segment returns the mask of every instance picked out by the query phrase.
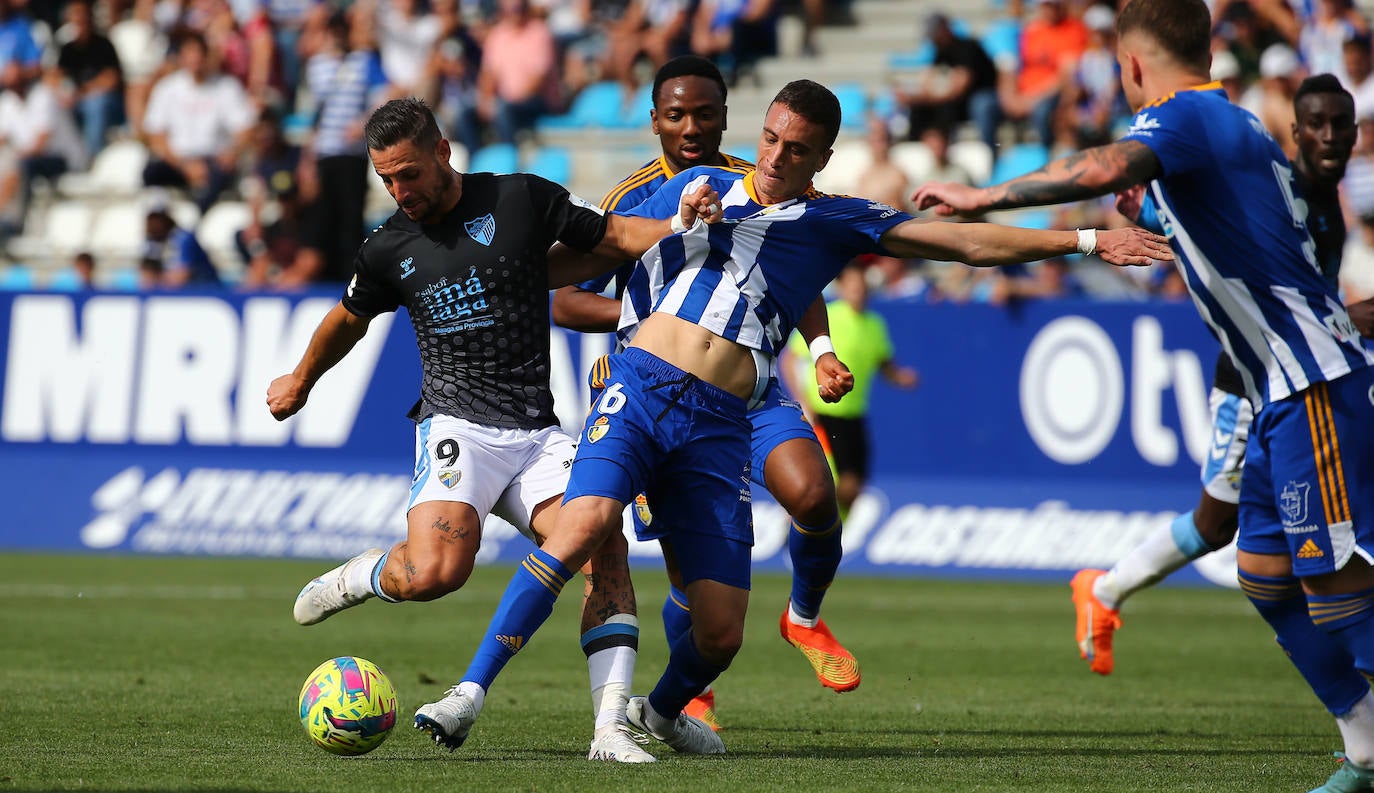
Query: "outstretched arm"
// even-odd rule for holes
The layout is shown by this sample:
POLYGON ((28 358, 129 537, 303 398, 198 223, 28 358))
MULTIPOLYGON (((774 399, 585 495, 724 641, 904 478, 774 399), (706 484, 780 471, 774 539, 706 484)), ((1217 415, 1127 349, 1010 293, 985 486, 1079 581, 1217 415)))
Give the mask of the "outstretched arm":
POLYGON ((1154 260, 1169 261, 1174 258, 1166 238, 1136 227, 1130 227, 1109 231, 1096 231, 1096 245, 1094 251, 1080 250, 1078 232, 1028 229, 984 223, 927 222, 908 220, 883 233, 881 242, 891 253, 904 258, 922 258, 943 261, 958 261, 981 267, 1014 264, 1080 252, 1095 253, 1109 263, 1119 265, 1145 265, 1154 260))
POLYGON ((299 411, 306 403, 310 391, 321 376, 340 361, 366 334, 370 319, 350 313, 340 302, 324 317, 311 339, 304 354, 294 370, 273 380, 267 392, 267 405, 275 419, 284 420, 299 411))
POLYGON ((1161 166, 1157 157, 1149 147, 1137 140, 1124 140, 1080 151, 1050 163, 1038 170, 1000 184, 979 188, 950 183, 931 183, 924 185, 913 194, 912 201, 918 210, 934 208, 938 215, 947 216, 956 214, 977 215, 987 211, 1072 202, 1123 190, 1133 185, 1145 183, 1159 175, 1161 166))

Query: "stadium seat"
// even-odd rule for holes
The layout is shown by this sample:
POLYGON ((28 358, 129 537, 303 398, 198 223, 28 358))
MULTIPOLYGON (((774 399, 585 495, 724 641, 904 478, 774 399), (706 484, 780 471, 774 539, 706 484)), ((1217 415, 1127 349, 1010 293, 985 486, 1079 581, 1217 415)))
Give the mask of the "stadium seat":
POLYGON ((524 169, 528 172, 541 176, 553 182, 563 185, 570 184, 572 176, 572 156, 568 149, 558 146, 542 146, 530 159, 524 169))
POLYGON ((144 206, 137 202, 124 202, 103 207, 95 216, 90 235, 90 246, 98 258, 108 257, 126 261, 139 257, 146 235, 146 211, 144 206))
POLYGON ((514 144, 502 143, 497 143, 484 146, 473 153, 469 165, 468 171, 473 173, 490 172, 496 174, 505 174, 514 173, 519 170, 518 159, 518 149, 514 144))
POLYGON ((112 25, 108 32, 108 36, 116 51, 125 79, 135 81, 151 77, 163 60, 167 52, 167 41, 151 23, 136 19, 126 19, 112 25))
POLYGON ((109 289, 119 291, 140 291, 138 270, 131 268, 122 268, 112 272, 105 285, 109 289))
POLYGON ((35 280, 32 270, 25 266, 17 264, 13 264, 0 271, 0 291, 28 291, 35 288, 35 280))
POLYGON ((951 161, 960 165, 966 170, 972 178, 975 185, 983 185, 989 182, 993 166, 993 157, 990 148, 982 140, 967 140, 951 143, 949 150, 949 157, 951 161))
MULTIPOLYGON (((42 238, 49 247, 47 254, 62 257, 68 257, 86 248, 90 240, 94 212, 90 205, 82 201, 63 201, 55 201, 43 215, 42 238)), ((140 219, 138 227, 141 231, 143 225, 140 219)))
POLYGON ((210 206, 195 228, 197 239, 223 277, 233 281, 232 276, 242 270, 244 266, 235 244, 235 235, 251 223, 251 210, 247 203, 239 201, 220 201, 210 206))
POLYGON ((906 174, 912 185, 918 185, 928 181, 935 164, 933 155, 928 146, 918 141, 905 141, 894 144, 891 148, 889 155, 891 160, 906 174))
POLYGON ((78 274, 74 269, 67 267, 52 273, 44 285, 46 289, 54 291, 74 292, 83 290, 83 285, 78 274))
POLYGON ((856 191, 858 177, 873 162, 868 143, 861 140, 849 140, 836 143, 833 153, 825 169, 816 174, 814 180, 815 187, 825 193, 840 194, 852 194, 856 191))
POLYGON ((983 33, 979 40, 988 56, 1001 68, 1006 68, 1012 63, 1019 63, 1021 32, 1019 21, 1009 18, 1003 18, 990 23, 983 33))
POLYGON ((619 82, 603 81, 585 87, 575 96, 567 113, 560 115, 541 118, 536 123, 536 130, 560 130, 598 128, 612 128, 620 126, 624 102, 623 89, 619 82))
POLYGON ((1006 147, 1001 153, 991 171, 990 182, 995 184, 1027 174, 1047 164, 1049 160, 1049 153, 1047 148, 1041 144, 1027 143, 1006 147))
POLYGON ((867 94, 863 86, 856 83, 842 83, 834 87, 833 91, 840 103, 842 118, 842 128, 849 129, 861 129, 865 125, 868 106, 867 94))
MULTIPOLYGON (((464 145, 454 141, 450 141, 450 145, 451 151, 449 159, 450 166, 456 171, 461 173, 467 171, 469 160, 469 153, 464 145)), ((373 170, 373 178, 379 182, 380 181, 373 170)), ((383 186, 383 192, 385 192, 384 185, 383 186)), ((369 165, 369 170, 372 170, 369 165)))
POLYGON ((623 104, 617 125, 622 128, 636 129, 647 125, 650 119, 650 111, 653 106, 653 99, 652 94, 653 86, 651 82, 640 86, 629 101, 623 104))
POLYGON ((86 173, 75 172, 62 175, 57 182, 58 193, 73 197, 93 196, 110 197, 134 196, 143 188, 142 175, 150 154, 145 146, 134 140, 113 141, 98 153, 86 173))

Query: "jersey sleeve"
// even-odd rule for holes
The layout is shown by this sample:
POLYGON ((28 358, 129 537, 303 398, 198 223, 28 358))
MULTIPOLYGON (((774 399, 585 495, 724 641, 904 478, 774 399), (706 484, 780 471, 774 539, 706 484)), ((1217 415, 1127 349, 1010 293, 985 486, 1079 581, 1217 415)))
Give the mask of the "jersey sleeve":
POLYGON ((699 173, 695 168, 683 171, 666 182, 653 194, 636 206, 625 210, 616 210, 616 214, 637 217, 642 217, 659 220, 669 218, 678 212, 683 192, 690 187, 694 187, 708 179, 707 175, 699 173))
POLYGON ((1150 192, 1146 192, 1142 199, 1141 208, 1136 223, 1141 227, 1149 231, 1159 234, 1164 234, 1163 224, 1159 217, 1157 207, 1150 192))
POLYGON ((1147 146, 1158 157, 1163 175, 1175 175, 1202 167, 1215 168, 1216 156, 1208 145, 1213 136, 1205 134, 1198 104, 1180 96, 1158 105, 1145 107, 1136 115, 1123 141, 1137 141, 1147 146))
POLYGON ((381 278, 376 266, 368 258, 368 242, 364 242, 354 259, 354 274, 347 286, 341 302, 345 309, 357 316, 370 318, 380 314, 395 311, 401 304, 399 295, 381 278))
POLYGON ((832 238, 843 239, 849 257, 865 253, 873 253, 889 256, 893 255, 880 241, 882 236, 892 228, 912 218, 909 214, 883 203, 861 198, 837 197, 834 211, 825 213, 833 222, 829 224, 832 238))
POLYGON ((598 245, 605 235, 607 224, 605 212, 594 204, 573 194, 558 184, 534 175, 525 175, 535 215, 542 220, 541 226, 550 237, 549 244, 556 240, 574 249, 585 252, 590 251, 598 245))

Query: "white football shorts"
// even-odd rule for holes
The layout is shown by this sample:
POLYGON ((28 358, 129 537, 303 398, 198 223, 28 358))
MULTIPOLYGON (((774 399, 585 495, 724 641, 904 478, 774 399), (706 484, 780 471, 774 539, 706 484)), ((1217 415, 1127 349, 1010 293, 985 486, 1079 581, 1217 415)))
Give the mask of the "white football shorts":
POLYGON ((557 426, 534 430, 489 427, 457 417, 435 414, 416 425, 416 462, 408 508, 429 501, 453 501, 470 504, 482 519, 492 512, 513 525, 529 539, 534 540, 530 525, 531 513, 538 504, 565 491, 576 448, 574 439, 557 426))
POLYGON ((1250 402, 1244 397, 1213 388, 1208 396, 1212 420, 1212 436, 1200 475, 1205 492, 1218 500, 1232 504, 1239 504, 1241 479, 1250 426, 1253 420, 1253 411, 1250 402))

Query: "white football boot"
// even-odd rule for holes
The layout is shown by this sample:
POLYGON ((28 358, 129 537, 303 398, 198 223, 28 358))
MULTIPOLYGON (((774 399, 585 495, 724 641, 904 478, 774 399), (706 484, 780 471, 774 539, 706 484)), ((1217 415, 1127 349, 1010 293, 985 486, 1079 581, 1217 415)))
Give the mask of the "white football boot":
POLYGON ((722 754, 726 752, 725 745, 719 736, 704 722, 681 712, 673 723, 670 732, 660 733, 650 728, 645 717, 649 707, 646 697, 630 698, 627 708, 627 717, 632 728, 646 732, 680 753, 697 754, 722 754))
POLYGON ((641 743, 647 743, 647 736, 635 736, 625 724, 617 724, 599 729, 591 744, 588 759, 626 763, 646 763, 655 762, 656 758, 641 747, 641 743))
POLYGON ((347 590, 348 571, 359 565, 374 566, 384 552, 374 548, 360 554, 309 582, 297 596, 293 611, 294 618, 300 625, 310 625, 318 623, 338 612, 358 604, 373 596, 371 591, 358 595, 347 590))
POLYGON ((458 686, 453 686, 446 693, 444 698, 436 702, 420 706, 415 713, 414 727, 430 735, 437 744, 448 748, 453 751, 460 747, 466 739, 479 714, 479 709, 468 695, 460 692, 458 686))

